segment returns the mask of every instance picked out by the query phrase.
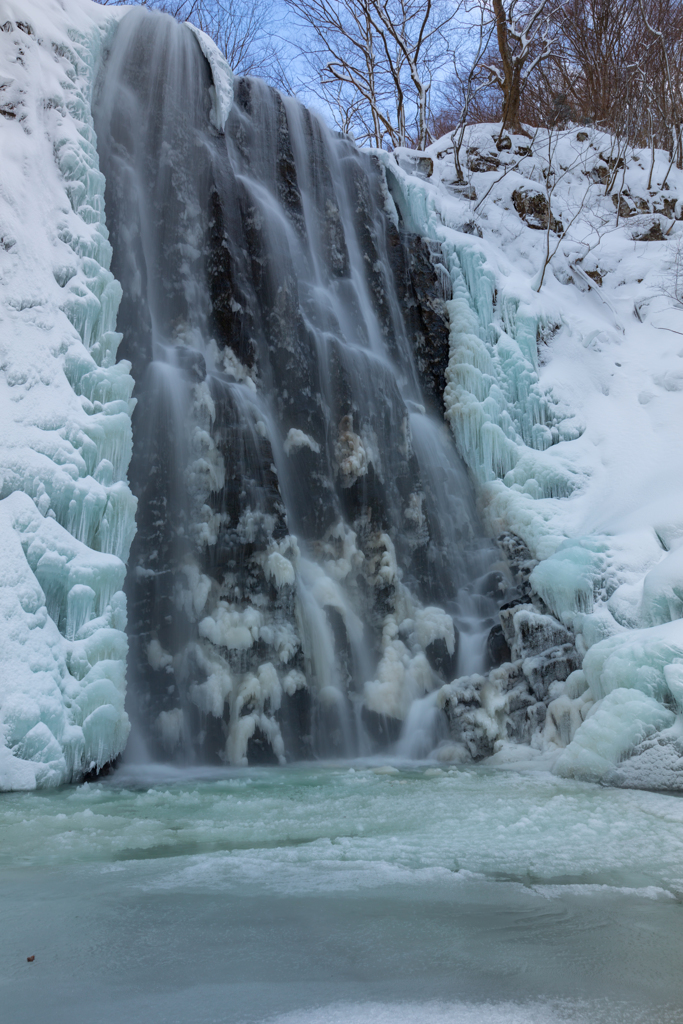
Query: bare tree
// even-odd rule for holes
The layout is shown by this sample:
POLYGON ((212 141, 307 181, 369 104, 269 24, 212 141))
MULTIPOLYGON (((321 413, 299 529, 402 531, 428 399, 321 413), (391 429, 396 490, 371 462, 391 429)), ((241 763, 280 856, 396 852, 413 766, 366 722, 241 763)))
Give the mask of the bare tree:
POLYGON ((393 146, 406 145, 412 138, 420 149, 429 143, 429 95, 434 74, 446 59, 447 49, 445 30, 454 17, 458 5, 448 5, 442 0, 283 0, 308 32, 310 39, 301 49, 312 71, 313 89, 342 115, 341 119, 354 125, 358 137, 380 147, 387 141, 393 146), (340 100, 349 104, 350 110, 340 111, 340 100), (415 125, 413 136, 410 121, 415 125))
POLYGON ((186 0, 197 5, 192 15, 185 19, 193 21, 208 35, 212 38, 236 75, 258 75, 277 87, 292 92, 292 83, 282 53, 279 21, 273 19, 272 5, 265 0, 186 0))
POLYGON ((683 236, 679 236, 670 254, 665 270, 665 276, 661 283, 661 293, 673 300, 675 308, 683 309, 683 236))
POLYGON ((522 119, 528 123, 546 125, 553 123, 559 105, 563 110, 564 120, 597 125, 623 136, 627 121, 633 143, 651 148, 669 148, 673 159, 677 161, 678 133, 675 127, 682 119, 681 89, 683 85, 683 0, 638 0, 633 4, 604 0, 567 0, 550 14, 554 39, 552 51, 527 79, 522 100, 522 119))
POLYGON ((431 74, 433 70, 433 61, 429 58, 434 56, 430 51, 430 44, 441 37, 443 31, 455 15, 455 11, 448 12, 443 7, 440 12, 435 0, 372 0, 369 4, 374 25, 381 37, 393 40, 405 63, 415 94, 418 132, 417 149, 424 149, 429 142, 428 121, 428 94, 431 87, 431 74))
POLYGON ((377 38, 366 0, 284 0, 305 28, 309 30, 310 40, 301 48, 312 75, 314 89, 318 85, 323 99, 329 103, 339 127, 346 131, 353 127, 360 139, 371 141, 379 148, 387 135, 392 145, 403 145, 405 138, 405 105, 402 84, 402 70, 400 58, 394 51, 382 52, 382 40, 377 38))
MULTIPOLYGON (((683 122, 683 0, 638 0, 631 4, 614 0, 547 0, 544 7, 539 0, 476 0, 495 27, 495 43, 480 61, 490 75, 490 89, 476 89, 469 101, 469 121, 476 122, 498 120, 499 113, 492 103, 492 88, 513 111, 519 94, 518 123, 538 127, 555 127, 571 123, 592 124, 623 136, 627 120, 633 143, 651 148, 669 148, 675 162, 679 148, 676 124, 683 122), (519 78, 515 86, 515 63, 519 78), (523 57, 527 62, 519 69, 523 57)), ((444 104, 434 120, 440 135, 456 127, 465 98, 463 76, 455 75, 444 93, 444 104)), ((514 118, 502 111, 505 121, 512 123, 514 118)))
POLYGON ((552 211, 552 201, 560 182, 567 178, 575 169, 585 163, 586 157, 579 152, 573 161, 565 165, 561 165, 557 157, 558 146, 561 140, 567 137, 568 132, 551 127, 547 132, 547 143, 545 165, 542 170, 547 210, 544 240, 543 262, 533 289, 540 293, 548 270, 569 230, 585 210, 589 202, 591 187, 591 183, 589 179, 573 210, 567 209, 564 215, 564 222, 554 217, 552 211))
POLYGON ((453 63, 452 83, 457 89, 460 110, 455 125, 451 130, 451 136, 457 184, 465 184, 465 178, 460 161, 460 151, 473 104, 479 94, 488 88, 489 82, 482 78, 482 60, 488 49, 493 32, 493 24, 481 5, 478 10, 478 22, 460 45, 451 52, 453 63), (470 43, 470 36, 474 34, 474 44, 470 43))
POLYGON ((501 133, 507 129, 527 135, 520 122, 520 108, 523 86, 539 64, 552 53, 552 15, 556 8, 549 8, 549 0, 540 0, 525 8, 518 0, 490 0, 496 31, 500 61, 486 65, 492 80, 503 93, 502 125, 501 133))
POLYGON ((639 0, 639 5, 645 25, 648 31, 657 41, 660 50, 666 88, 666 103, 667 111, 665 116, 672 134, 671 163, 675 160, 677 168, 683 168, 683 117, 680 75, 675 82, 670 54, 671 42, 666 37, 664 30, 656 27, 650 14, 650 18, 642 0, 639 0))
POLYGON ((637 54, 637 24, 629 4, 607 0, 567 0, 563 7, 553 12, 551 16, 555 31, 555 46, 544 67, 539 69, 536 76, 540 90, 551 95, 561 92, 582 120, 605 125, 621 106, 623 94, 627 88, 626 68, 635 65, 637 54))

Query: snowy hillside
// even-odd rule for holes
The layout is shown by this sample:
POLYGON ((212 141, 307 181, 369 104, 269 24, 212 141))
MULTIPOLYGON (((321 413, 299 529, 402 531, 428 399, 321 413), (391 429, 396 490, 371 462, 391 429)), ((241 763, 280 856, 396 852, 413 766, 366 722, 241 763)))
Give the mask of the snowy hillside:
MULTIPOLYGON (((406 150, 384 158, 392 196, 410 229, 440 242, 452 278, 451 349, 446 405, 459 446, 479 484, 482 508, 493 536, 510 532, 523 540, 536 612, 549 612, 576 635, 575 651, 584 668, 556 687, 546 723, 532 742, 561 773, 633 784, 678 785, 673 770, 681 766, 676 715, 683 711, 683 439, 683 324, 680 271, 683 176, 662 152, 634 151, 620 152, 616 141, 591 128, 498 139, 500 126, 477 126, 467 131, 460 157, 466 182, 457 184, 450 136, 438 141, 422 159, 406 150), (637 748, 638 757, 613 768, 637 748), (539 290, 546 255, 552 255, 539 290), (647 739, 664 728, 658 743, 647 739)), ((486 730, 495 743, 494 760, 505 761, 505 679, 493 678, 495 698, 488 698, 486 730)), ((515 656, 538 654, 543 641, 523 651, 516 617, 506 630, 515 656)))

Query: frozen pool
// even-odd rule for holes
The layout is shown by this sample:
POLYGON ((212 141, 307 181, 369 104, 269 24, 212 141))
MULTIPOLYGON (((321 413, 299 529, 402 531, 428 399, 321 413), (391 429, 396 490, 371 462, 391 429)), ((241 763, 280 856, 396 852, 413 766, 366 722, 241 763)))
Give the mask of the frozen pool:
POLYGON ((95 1024, 276 1021, 280 1024, 588 1024, 683 1023, 683 800, 667 795, 602 788, 535 774, 479 769, 396 768, 345 764, 231 771, 216 775, 126 769, 100 783, 54 791, 3 795, 0 800, 0 1004, 12 1024, 88 1020, 95 1024))

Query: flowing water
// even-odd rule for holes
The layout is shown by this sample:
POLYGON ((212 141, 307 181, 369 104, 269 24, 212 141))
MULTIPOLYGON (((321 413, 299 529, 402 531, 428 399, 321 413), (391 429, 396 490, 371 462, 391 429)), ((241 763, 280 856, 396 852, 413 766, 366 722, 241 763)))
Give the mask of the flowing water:
MULTIPOLYGON (((94 112, 114 256, 112 268, 124 289, 118 324, 137 388, 131 484, 139 499, 138 528, 129 568, 129 706, 139 750, 145 744, 151 758, 242 764, 306 757, 359 755, 393 742, 411 719, 411 705, 457 674, 484 667, 484 643, 501 595, 501 576, 490 572, 495 554, 481 535, 468 478, 439 408, 448 343, 442 299, 431 299, 431 323, 441 323, 441 334, 419 330, 420 300, 410 273, 410 244, 390 215, 390 200, 377 164, 299 105, 255 79, 236 79, 234 104, 223 136, 210 124, 210 69, 193 35, 168 17, 136 9, 125 16, 115 34, 98 82, 94 112), (419 369, 415 348, 426 344, 441 369, 419 369)), ((435 253, 424 260, 429 288, 437 295, 445 289, 435 253)), ((430 740, 415 739, 415 747, 437 745, 440 725, 435 715, 430 740)))
POLYGON ((91 1022, 95 1024, 234 1024, 268 1021, 291 1024, 678 1024, 683 1021, 680 940, 683 921, 683 800, 666 795, 609 789, 532 774, 477 768, 440 770, 431 765, 394 766, 359 761, 347 763, 191 771, 158 767, 121 770, 102 782, 52 791, 4 795, 0 807, 0 1003, 3 1020, 17 1024, 91 1022))

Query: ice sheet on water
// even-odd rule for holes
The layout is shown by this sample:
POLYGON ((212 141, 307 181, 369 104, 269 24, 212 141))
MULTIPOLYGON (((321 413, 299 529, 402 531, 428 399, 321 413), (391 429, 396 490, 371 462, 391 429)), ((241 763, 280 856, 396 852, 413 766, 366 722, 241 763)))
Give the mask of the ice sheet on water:
POLYGON ((447 1002, 434 1000, 423 1002, 375 1002, 341 1003, 284 1013, 269 1018, 262 1024, 423 1024, 427 1021, 431 1024, 646 1024, 654 1019, 652 1014, 656 1012, 658 1024, 674 1024, 676 1018, 674 1009, 641 1009, 625 1003, 608 1005, 605 1001, 575 1001, 565 1000, 517 1002, 447 1002))
POLYGON ((130 766, 110 781, 61 790, 38 802, 20 794, 4 799, 0 821, 5 839, 0 860, 36 865, 164 857, 164 868, 142 884, 155 890, 256 891, 261 895, 366 891, 387 886, 425 886, 436 880, 450 889, 467 883, 474 875, 544 885, 569 880, 582 884, 678 891, 681 875, 681 802, 669 796, 612 789, 541 773, 465 768, 434 771, 434 765, 401 766, 356 762, 354 767, 292 766, 285 769, 214 770, 216 777, 164 767, 136 769, 130 766))
POLYGON ((155 1024, 175 1020, 239 1024, 295 1014, 308 1021, 495 1024, 679 1024, 681 984, 677 958, 680 920, 681 800, 667 795, 636 793, 545 776, 468 769, 452 774, 423 766, 378 773, 371 764, 332 767, 318 764, 275 769, 190 770, 150 765, 103 782, 42 793, 6 794, 0 804, 0 865, 6 866, 0 951, 6 968, 2 1004, 17 1021, 90 1019, 155 1024), (83 950, 105 950, 84 968, 83 950), (37 953, 38 975, 24 962, 28 952, 37 953))

